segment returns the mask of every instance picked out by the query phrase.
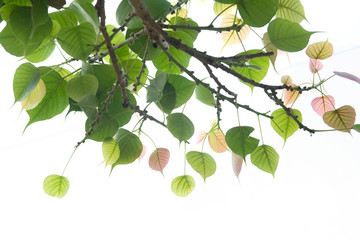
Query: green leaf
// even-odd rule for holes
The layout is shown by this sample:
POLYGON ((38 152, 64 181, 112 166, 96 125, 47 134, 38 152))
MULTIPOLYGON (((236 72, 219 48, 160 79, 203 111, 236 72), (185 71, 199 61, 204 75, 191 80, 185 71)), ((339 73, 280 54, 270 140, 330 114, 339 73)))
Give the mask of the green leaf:
POLYGON ((168 130, 172 133, 172 135, 180 141, 186 141, 192 137, 194 133, 194 126, 190 119, 184 114, 182 113, 173 113, 167 117, 167 126, 168 130))
POLYGON ((303 20, 306 19, 305 14, 304 8, 300 1, 298 0, 280 0, 279 8, 277 12, 276 11, 276 16, 277 18, 281 18, 294 22, 299 23, 303 20))
MULTIPOLYGON (((286 141, 286 140, 297 131, 299 127, 295 120, 286 113, 284 109, 280 108, 280 109, 275 110, 272 114, 273 119, 271 121, 271 125, 274 130, 284 139, 284 145, 286 141)), ((298 116, 298 120, 302 123, 302 115, 300 111, 296 109, 292 109, 293 114, 298 116)))
POLYGON ((65 110, 69 103, 69 99, 66 93, 66 83, 60 75, 52 69, 48 67, 40 67, 40 78, 44 81, 46 88, 46 94, 42 101, 36 107, 32 109, 27 111, 28 115, 29 115, 30 119, 28 123, 25 128, 25 129, 31 124, 38 121, 49 119, 61 113, 65 110))
POLYGON ((83 96, 78 103, 78 105, 86 115, 89 119, 94 120, 98 111, 97 112, 98 106, 98 101, 96 97, 92 94, 87 94, 83 96))
MULTIPOLYGON (((133 84, 137 82, 137 77, 138 77, 141 70, 143 64, 140 60, 136 59, 129 59, 125 61, 120 62, 123 69, 124 75, 125 73, 128 77, 128 89, 133 90, 133 84)), ((142 83, 137 87, 137 91, 142 88, 142 85, 144 85, 147 79, 148 71, 149 70, 145 67, 144 71, 140 79, 140 83, 142 83)))
POLYGON ((32 5, 31 0, 4 0, 3 2, 6 4, 12 4, 20 6, 30 6, 32 5))
POLYGON ((243 3, 238 4, 238 9, 240 13, 241 16, 247 25, 254 27, 261 27, 265 25, 270 22, 270 21, 273 17, 278 9, 279 5, 279 0, 239 0, 243 3))
POLYGON ((209 177, 215 173, 216 169, 216 163, 214 159, 209 154, 201 152, 193 151, 191 151, 186 154, 186 158, 189 163, 193 169, 201 175, 205 181, 207 177, 209 177))
POLYGON ((227 4, 236 4, 240 1, 238 0, 213 0, 216 2, 227 4))
MULTIPOLYGON (((138 38, 129 46, 132 51, 136 53, 142 60, 145 53, 146 47, 148 43, 148 35, 144 35, 139 38, 138 38)), ((146 60, 151 60, 155 59, 160 55, 161 51, 162 50, 158 47, 154 47, 152 43, 152 41, 150 41, 146 58, 146 60)), ((127 29, 126 35, 126 39, 127 39, 134 33, 136 33, 143 29, 141 28, 137 28, 135 29, 127 29)))
POLYGON ((77 25, 77 21, 76 17, 70 10, 64 9, 64 10, 53 12, 49 14, 49 17, 59 23, 61 27, 70 26, 75 26, 77 25))
POLYGON ((18 8, 20 6, 13 4, 5 4, 5 5, 1 7, 1 11, 0 11, 2 19, 6 21, 8 21, 11 13, 14 9, 18 8))
MULTIPOLYGON (((117 122, 114 118, 110 117, 108 113, 104 113, 100 119, 100 120, 99 124, 96 124, 96 125, 93 132, 88 138, 98 142, 103 142, 106 138, 114 136, 114 135, 117 131, 119 127, 117 122)), ((94 120, 92 119, 87 119, 85 125, 86 133, 90 128, 90 127, 94 120)))
POLYGON ((356 124, 352 126, 352 129, 360 133, 360 124, 356 124))
MULTIPOLYGON (((7 24, 0 34, 0 44, 2 44, 3 48, 10 54, 18 57, 23 56, 24 56, 24 47, 22 43, 17 39, 13 33, 9 24, 7 24)), ((38 44, 32 45, 32 49, 31 50, 29 45, 28 47, 28 52, 30 52, 36 49, 41 43, 36 43, 38 44)))
MULTIPOLYGON (((175 25, 183 25, 195 27, 198 27, 198 24, 190 18, 183 18, 178 16, 170 19, 170 22, 175 25)), ((183 32, 190 36, 193 42, 196 40, 199 33, 198 31, 194 30, 180 29, 176 29, 176 32, 183 32)))
MULTIPOLYGON (((129 45, 123 45, 122 47, 115 49, 115 53, 117 58, 119 62, 126 60, 130 58, 129 55, 130 55, 129 50, 129 45)), ((111 42, 112 44, 116 45, 121 43, 125 40, 125 36, 121 31, 117 31, 117 33, 112 37, 111 42)), ((116 29, 116 27, 115 26, 108 24, 110 25, 106 25, 106 29, 110 37, 114 32, 112 31, 116 29)), ((104 39, 103 35, 100 35, 98 38, 98 44, 105 40, 104 39)), ((99 49, 102 51, 108 51, 106 44, 105 44, 99 49)), ((108 55, 104 57, 104 60, 110 63, 110 59, 109 55, 108 55)))
POLYGON ((279 18, 272 21, 268 26, 268 35, 271 41, 275 47, 281 50, 289 52, 294 52, 299 51, 305 48, 308 44, 310 36, 316 32, 311 32, 307 31, 301 27, 298 23, 293 22, 283 19, 279 18))
POLYGON ((182 175, 184 176, 179 176, 174 179, 173 180, 171 184, 171 189, 174 194, 180 197, 185 197, 189 195, 194 189, 196 184, 192 176, 188 175, 182 175))
POLYGON ((24 63, 18 67, 15 73, 13 83, 13 90, 15 98, 15 102, 23 100, 25 97, 29 95, 32 90, 36 87, 40 79, 40 72, 35 66, 30 63, 24 63))
POLYGON ((32 20, 33 26, 39 26, 45 24, 48 20, 49 19, 48 14, 48 5, 46 4, 46 0, 36 0, 38 1, 33 1, 31 10, 32 20))
POLYGON ((251 161, 252 163, 260 169, 266 172, 270 173, 274 176, 276 170, 278 165, 279 157, 279 156, 275 150, 275 149, 270 146, 266 145, 261 145, 256 148, 256 150, 250 155, 251 161))
POLYGON ((107 92, 113 86, 116 81, 116 75, 114 70, 112 66, 107 64, 99 64, 95 65, 90 65, 90 68, 86 70, 82 69, 83 74, 94 74, 98 81, 98 85, 97 96, 99 96, 107 92))
POLYGON ((201 85, 197 85, 195 89, 195 97, 201 102, 207 105, 214 107, 216 104, 214 97, 210 90, 201 85))
POLYGON ((69 81, 66 87, 66 90, 69 96, 70 97, 77 102, 79 102, 82 97, 88 94, 96 95, 98 87, 98 82, 97 78, 93 75, 89 74, 85 74, 74 78, 69 81))
POLYGON ((60 9, 66 4, 66 0, 46 0, 48 5, 57 9, 60 9))
POLYGON ((106 138, 102 144, 102 152, 106 165, 110 164, 111 165, 115 163, 118 159, 120 156, 120 151, 119 146, 116 140, 112 138, 106 138))
POLYGON ((120 156, 117 160, 112 166, 112 170, 116 165, 123 164, 128 164, 134 162, 140 155, 142 151, 143 147, 143 146, 139 138, 134 134, 125 129, 119 128, 114 138, 118 144, 120 152, 120 156))
MULTIPOLYGON (((253 58, 248 61, 249 62, 245 62, 245 67, 232 67, 235 71, 244 76, 255 81, 255 82, 259 82, 264 79, 268 71, 269 66, 270 64, 269 57, 257 57, 259 58, 253 58), (257 66, 258 67, 253 67, 253 66, 257 66)), ((238 56, 252 54, 263 52, 263 51, 255 49, 254 49, 236 55, 238 56)), ((254 86, 250 84, 246 83, 242 82, 247 85, 253 90, 254 86)))
POLYGON ((172 110, 176 109, 184 104, 190 99, 193 94, 196 84, 195 82, 191 81, 180 75, 169 74, 167 82, 163 90, 162 97, 157 104, 162 111, 168 114, 172 112, 172 110))
POLYGON ((151 102, 160 100, 161 99, 163 90, 167 80, 167 74, 164 72, 163 72, 157 76, 152 80, 150 80, 150 85, 146 88, 147 90, 147 102, 151 102))
POLYGON ((93 5, 86 0, 76 0, 72 2, 68 8, 75 15, 77 19, 80 24, 83 23, 87 22, 92 24, 97 35, 99 32, 99 18, 97 13, 93 5))
POLYGON ((87 22, 85 22, 77 26, 65 26, 58 32, 57 37, 58 42, 64 51, 71 56, 77 59, 85 61, 93 49, 93 47, 96 43, 96 34, 92 25, 87 22))
POLYGON ((239 155, 245 159, 247 155, 253 152, 256 148, 258 146, 259 140, 250 136, 250 135, 254 130, 254 128, 248 126, 245 126, 241 127, 235 127, 228 130, 225 136, 225 140, 228 146, 232 151, 238 155, 239 155))
POLYGON ((48 176, 44 179, 43 186, 45 193, 53 197, 61 198, 65 196, 68 191, 70 185, 69 181, 66 177, 58 175, 53 174, 48 176))

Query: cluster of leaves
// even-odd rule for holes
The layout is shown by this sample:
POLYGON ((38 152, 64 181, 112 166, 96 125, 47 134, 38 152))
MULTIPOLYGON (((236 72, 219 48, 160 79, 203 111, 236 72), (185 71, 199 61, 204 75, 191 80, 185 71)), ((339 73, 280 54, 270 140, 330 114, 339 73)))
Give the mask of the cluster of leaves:
MULTIPOLYGON (((303 29, 300 22, 306 19, 304 9, 299 0, 214 0, 215 19, 207 26, 200 26, 187 15, 187 11, 182 7, 190 3, 186 0, 180 0, 173 6, 166 0, 121 0, 116 12, 117 26, 105 25, 104 0, 99 0, 96 5, 87 0, 76 0, 67 6, 62 1, 0 0, 1 12, 1 21, 6 21, 6 25, 0 33, 0 44, 10 54, 27 60, 15 72, 13 83, 15 102, 20 102, 29 116, 29 121, 25 128, 35 122, 50 119, 68 109, 68 112, 84 112, 87 116, 85 138, 79 142, 76 148, 87 139, 101 142, 105 164, 111 166, 111 171, 118 165, 131 163, 145 154, 145 148, 139 136, 145 135, 141 127, 146 119, 167 128, 180 143, 186 144, 196 130, 190 118, 183 113, 174 111, 187 103, 193 95, 204 104, 213 107, 218 117, 208 132, 201 135, 199 142, 204 142, 207 137, 211 149, 217 153, 232 151, 234 172, 238 177, 244 160, 250 155, 251 162, 260 169, 274 175, 279 161, 279 156, 275 149, 251 135, 255 129, 251 126, 235 126, 224 133, 220 127, 221 105, 227 102, 262 117, 270 119, 273 128, 285 141, 301 127, 311 133, 317 132, 302 124, 303 119, 300 111, 291 107, 302 93, 316 89, 322 94, 311 102, 312 107, 330 127, 340 131, 348 132, 352 129, 359 131, 359 125, 355 125, 355 109, 347 105, 336 109, 334 98, 324 93, 322 85, 329 79, 321 80, 319 72, 323 66, 320 61, 332 56, 332 46, 328 41, 315 43, 308 46, 310 36, 315 33, 303 29), (310 71, 320 79, 300 88, 293 83, 290 76, 282 76, 282 85, 268 85, 260 83, 266 76, 271 62, 275 66, 278 51, 295 52, 307 47, 306 52, 310 59, 310 71), (214 57, 194 49, 194 42, 203 30, 220 32, 225 46, 243 42, 249 33, 257 28, 268 28, 262 38, 263 46, 228 57, 214 57), (270 100, 281 107, 268 115, 237 102, 237 92, 230 91, 212 72, 211 67, 218 68, 237 78, 252 89, 256 87, 264 89, 270 100), (217 87, 213 88, 209 83, 199 80, 189 66, 190 58, 198 59, 202 63, 217 87), (56 46, 65 57, 64 61, 54 66, 34 66, 52 56, 56 46), (147 108, 154 103, 167 118, 163 122, 148 113, 147 108), (135 113, 141 117, 131 132, 125 128, 135 113), (137 97, 146 97, 147 107, 138 106, 137 97), (219 28, 213 26, 213 22, 223 14, 223 19, 219 28), (145 64, 153 64, 157 71, 151 74, 145 64), (140 4, 145 4, 148 9, 142 14, 140 4), (81 68, 73 67, 77 61, 81 61, 81 68), (277 96, 277 91, 283 91, 283 99, 277 96), (146 93, 138 93, 141 88, 146 88, 146 93), (149 13, 153 19, 145 17, 149 13)), ((211 155, 202 151, 187 151, 185 158, 192 168, 205 180, 216 172, 216 161, 211 155)), ((69 187, 69 181, 62 175, 49 175, 44 182, 44 191, 51 196, 64 197, 69 187)), ((187 196, 195 187, 194 177, 184 174, 172 180, 171 189, 178 196, 187 196)), ((160 148, 156 147, 149 157, 149 165, 152 170, 163 172, 170 158, 170 151, 165 148, 160 148)), ((359 82, 358 78, 347 73, 336 72, 333 74, 359 82)))

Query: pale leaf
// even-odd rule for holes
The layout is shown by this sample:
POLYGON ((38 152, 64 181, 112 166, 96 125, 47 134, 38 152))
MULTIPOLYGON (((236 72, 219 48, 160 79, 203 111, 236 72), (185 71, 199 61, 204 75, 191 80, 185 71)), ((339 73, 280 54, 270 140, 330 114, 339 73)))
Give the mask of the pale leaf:
POLYGON ((165 168, 168 163, 170 157, 170 153, 168 149, 164 148, 158 148, 153 151, 149 158, 149 164, 150 168, 156 171, 160 171, 162 173, 164 168, 165 168))
POLYGON ((221 16, 234 13, 236 10, 236 5, 232 4, 227 4, 216 2, 214 2, 213 10, 215 14, 221 16))
POLYGON ((42 100, 46 94, 46 87, 42 79, 40 79, 36 87, 31 91, 27 97, 26 97, 21 101, 22 109, 29 110, 35 108, 42 100))
POLYGON ((314 59, 319 59, 323 60, 328 58, 332 56, 333 54, 333 47, 331 43, 327 41, 323 41, 325 42, 319 42, 309 45, 306 50, 306 54, 311 58, 314 59))
POLYGON ((319 71, 323 68, 323 66, 322 62, 321 62, 318 60, 310 58, 309 62, 309 66, 310 70, 313 74, 319 71))
POLYGON ((146 152, 146 145, 143 144, 143 148, 141 153, 139 157, 138 158, 139 161, 145 156, 146 152))
POLYGON ((209 133, 208 134, 208 141, 211 148, 214 152, 218 153, 222 153, 228 150, 224 135, 220 128, 218 126, 216 122, 214 122, 212 127, 209 133))
POLYGON ((332 111, 327 111, 329 112, 324 113, 323 118, 324 122, 329 126, 339 131, 345 132, 349 132, 350 134, 350 131, 355 122, 356 114, 355 109, 348 105, 346 105, 332 111))
MULTIPOLYGON (((294 103, 299 97, 300 95, 298 91, 294 90, 293 91, 289 90, 284 90, 284 101, 285 105, 289 105, 294 103)), ((291 84, 291 86, 295 88, 296 87, 298 87, 294 84, 291 84)))
POLYGON ((289 86, 291 86, 293 82, 291 77, 289 75, 285 75, 281 77, 281 80, 282 84, 289 86))
POLYGON ((242 157, 232 152, 232 165, 235 176, 238 178, 242 168, 243 161, 244 161, 242 157))
POLYGON ((334 71, 334 74, 341 77, 354 81, 360 84, 360 78, 355 76, 355 75, 350 74, 345 72, 338 72, 334 71))
POLYGON ((334 98, 330 95, 325 95, 327 96, 318 97, 313 99, 311 103, 311 105, 313 109, 318 115, 323 116, 325 112, 330 111, 335 109, 335 102, 334 98))
POLYGON ((198 133, 197 140, 196 144, 198 144, 202 142, 204 140, 207 135, 208 134, 204 131, 202 131, 198 133))
POLYGON ((275 62, 277 57, 278 51, 278 50, 271 42, 270 37, 269 39, 268 34, 267 32, 263 34, 262 42, 265 48, 266 52, 271 52, 274 54, 269 57, 272 64, 275 70, 275 62))
MULTIPOLYGON (((244 25, 239 32, 234 30, 230 31, 222 31, 221 34, 222 39, 224 43, 223 49, 226 46, 230 46, 238 44, 242 41, 249 35, 250 31, 250 29, 248 25, 244 25)), ((221 22, 221 27, 229 27, 234 25, 238 26, 242 23, 242 19, 236 18, 234 14, 229 14, 225 16, 224 16, 221 22)))

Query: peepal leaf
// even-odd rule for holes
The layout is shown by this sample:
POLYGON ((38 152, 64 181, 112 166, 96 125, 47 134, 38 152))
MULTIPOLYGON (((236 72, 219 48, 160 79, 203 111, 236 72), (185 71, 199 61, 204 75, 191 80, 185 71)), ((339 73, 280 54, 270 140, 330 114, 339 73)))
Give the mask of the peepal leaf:
POLYGON ((334 74, 341 77, 354 81, 360 84, 360 78, 355 76, 355 75, 350 74, 345 72, 340 72, 334 71, 334 74))
POLYGON ((306 50, 306 53, 310 58, 314 59, 318 59, 323 60, 328 58, 332 56, 333 54, 333 47, 331 43, 327 41, 323 41, 325 42, 319 42, 309 45, 306 50))
POLYGON ((28 96, 21 101, 22 107, 22 109, 29 110, 35 108, 42 100, 46 94, 46 87, 43 81, 40 79, 36 87, 32 90, 28 96))
POLYGON ((214 122, 212 127, 209 133, 208 134, 208 139, 209 145, 214 152, 218 153, 222 153, 228 150, 227 147, 225 139, 225 137, 222 131, 218 126, 216 122, 214 122))
POLYGON ((273 54, 269 57, 272 64, 275 70, 275 64, 277 56, 278 50, 271 42, 270 37, 269 39, 268 33, 264 33, 262 40, 262 42, 264 46, 267 53, 272 52, 273 54))
POLYGON ((66 90, 69 96, 70 97, 77 102, 79 102, 82 97, 88 94, 91 94, 95 96, 98 88, 98 82, 97 78, 93 75, 89 74, 85 74, 78 77, 71 79, 68 83, 66 87, 66 90))
MULTIPOLYGON (((243 40, 247 38, 250 32, 250 29, 248 25, 244 25, 241 29, 240 31, 233 30, 229 31, 222 31, 221 33, 221 37, 223 41, 224 45, 223 45, 222 49, 227 46, 232 46, 238 44, 240 44, 243 40)), ((234 25, 238 26, 242 24, 242 20, 238 18, 234 15, 233 14, 229 14, 225 16, 224 16, 221 22, 220 28, 221 27, 229 27, 234 25)))
POLYGON ((190 119, 184 114, 182 113, 173 113, 167 117, 167 126, 168 130, 172 133, 172 135, 180 141, 186 141, 192 137, 194 133, 194 126, 190 119))
POLYGON ((207 177, 211 176, 215 173, 216 169, 216 163, 214 159, 209 154, 201 152, 193 151, 191 151, 186 154, 186 158, 191 167, 203 177, 204 181, 205 181, 207 177))
POLYGON ((110 164, 110 165, 114 164, 117 161, 120 156, 120 150, 118 145, 115 139, 111 138, 107 138, 103 141, 102 146, 102 152, 106 165, 110 164))
POLYGON ((68 179, 66 177, 58 175, 53 174, 48 176, 44 179, 43 186, 44 191, 49 195, 54 197, 61 198, 65 196, 68 191, 69 187, 70 184, 68 179))
POLYGON ((167 74, 164 72, 163 72, 160 74, 152 80, 150 80, 150 84, 147 88, 147 102, 151 102, 160 100, 162 96, 162 92, 166 83, 167 79, 167 74))
POLYGON ((24 98, 30 94, 30 92, 34 90, 38 83, 40 79, 40 71, 33 64, 29 63, 24 63, 18 67, 15 73, 13 83, 13 90, 15 97, 15 102, 23 100, 24 98))
POLYGON ((266 172, 270 173, 274 176, 276 170, 278 165, 279 157, 279 156, 275 150, 275 149, 270 146, 266 145, 262 145, 257 147, 255 151, 250 155, 251 161, 252 163, 260 169, 266 172))
POLYGON ((242 156, 245 159, 247 155, 253 152, 256 148, 258 146, 259 140, 250 136, 250 135, 254 130, 254 128, 247 126, 244 126, 240 127, 235 127, 228 130, 225 136, 225 139, 228 146, 232 151, 238 155, 242 156))
POLYGON ((298 0, 280 0, 278 12, 277 10, 276 15, 277 18, 281 18, 289 20, 293 22, 299 23, 303 20, 306 19, 305 14, 304 8, 300 1, 298 0))
POLYGON ((242 168, 242 165, 244 161, 242 157, 238 155, 233 152, 232 153, 232 165, 235 176, 238 178, 242 168))
POLYGON ((350 132, 351 129, 354 124, 356 115, 355 109, 349 105, 345 105, 337 109, 324 113, 323 118, 324 122, 329 126, 339 131, 346 132, 350 132))
POLYGON ((314 98, 311 103, 311 105, 313 109, 316 113, 322 117, 323 116, 325 112, 330 111, 335 109, 335 102, 334 98, 330 95, 325 95, 325 96, 314 98))
POLYGON ((171 184, 171 189, 174 194, 180 197, 185 197, 187 196, 194 190, 195 186, 195 182, 192 176, 188 175, 182 175, 184 176, 179 176, 174 179, 173 180, 171 184))
POLYGON ((140 155, 142 151, 143 146, 139 138, 134 134, 125 129, 121 128, 119 128, 114 138, 117 142, 120 150, 120 156, 116 162, 112 165, 112 170, 116 165, 121 164, 128 164, 134 162, 140 155))
MULTIPOLYGON (((287 106, 294 103, 300 96, 300 93, 296 90, 284 90, 284 104, 287 106)), ((291 87, 296 88, 297 86, 295 84, 291 84, 291 87)))
POLYGON ((210 106, 214 107, 216 103, 213 95, 210 90, 201 85, 197 85, 195 89, 195 95, 196 99, 197 99, 201 102, 209 106, 210 106))
POLYGON ((241 16, 247 25, 254 27, 261 27, 267 24, 273 17, 278 9, 279 5, 279 0, 256 0, 246 1, 242 0, 244 1, 236 1, 241 3, 238 4, 238 9, 240 13, 241 16))
POLYGON ((319 71, 323 68, 323 63, 318 60, 314 59, 310 59, 309 62, 309 66, 310 70, 313 74, 319 71))
MULTIPOLYGON (((274 130, 284 139, 284 145, 286 141, 286 140, 297 131, 299 127, 295 120, 287 114, 283 108, 282 108, 275 110, 272 114, 273 119, 271 121, 271 125, 274 130)), ((302 115, 300 111, 296 109, 292 109, 294 115, 297 115, 300 122, 302 122, 302 115)))
POLYGON ((168 149, 164 148, 156 148, 152 153, 149 158, 149 164, 150 168, 156 171, 160 171, 162 174, 164 169, 168 163, 170 157, 170 153, 168 149))

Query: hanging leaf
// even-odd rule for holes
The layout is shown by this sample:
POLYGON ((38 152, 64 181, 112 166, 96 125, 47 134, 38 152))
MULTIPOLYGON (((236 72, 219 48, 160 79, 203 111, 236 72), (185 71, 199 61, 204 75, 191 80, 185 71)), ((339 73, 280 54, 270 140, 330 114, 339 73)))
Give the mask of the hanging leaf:
POLYGON ((196 184, 192 176, 188 175, 182 175, 184 176, 179 176, 174 179, 173 180, 171 184, 171 189, 174 194, 180 197, 185 197, 189 195, 194 189, 196 184))
POLYGON ((274 176, 276 170, 278 165, 279 157, 279 156, 275 150, 275 149, 270 146, 266 145, 261 145, 256 148, 256 150, 250 155, 251 161, 252 163, 260 169, 266 172, 270 173, 274 176))
POLYGON ((331 127, 339 131, 345 132, 349 132, 350 134, 350 130, 354 124, 356 115, 355 109, 348 105, 346 105, 331 111, 324 112, 323 119, 326 124, 331 127))
POLYGON ((180 141, 186 141, 192 137, 194 133, 194 126, 190 119, 184 114, 182 113, 172 113, 174 114, 170 114, 167 118, 167 126, 168 130, 172 133, 172 135, 180 141))
POLYGON ((21 101, 22 107, 22 109, 29 110, 35 108, 42 100, 45 97, 46 93, 46 87, 43 81, 40 79, 37 85, 30 93, 30 94, 21 101))
POLYGON ((242 126, 244 127, 235 127, 228 130, 225 136, 225 139, 228 146, 232 151, 238 155, 242 156, 245 160, 246 156, 254 151, 258 145, 259 141, 258 139, 249 136, 254 130, 254 128, 246 126, 242 126))
POLYGON ((13 90, 15 98, 15 102, 23 100, 25 97, 29 95, 31 91, 33 91, 38 84, 38 83, 40 79, 40 71, 33 64, 29 63, 24 63, 18 67, 15 73, 13 83, 13 90))
POLYGON ((197 99, 201 102, 209 106, 210 106, 214 107, 216 103, 213 95, 210 90, 201 85, 197 85, 195 88, 195 95, 196 99, 197 99))
POLYGON ((77 26, 66 26, 61 28, 56 37, 58 42, 64 51, 68 54, 76 59, 83 60, 81 61, 86 61, 87 58, 92 51, 93 47, 96 43, 96 34, 93 27, 91 23, 85 22, 77 26))
POLYGON ((111 165, 115 163, 118 159, 120 156, 120 151, 119 146, 116 140, 112 138, 109 137, 104 140, 102 144, 102 152, 106 165, 111 165))
POLYGON ((116 165, 123 164, 128 164, 134 162, 140 155, 141 154, 143 145, 139 138, 134 134, 125 129, 121 128, 119 128, 114 138, 117 142, 120 150, 120 156, 116 162, 112 165, 112 170, 116 165))
POLYGON ((281 77, 281 83, 285 85, 291 86, 293 81, 292 82, 292 78, 288 75, 285 75, 281 77))
POLYGON ((358 132, 360 133, 360 124, 356 124, 352 126, 352 130, 353 129, 358 132))
POLYGON ((331 43, 327 41, 323 41, 325 42, 319 42, 309 45, 306 50, 306 53, 310 58, 314 59, 318 59, 323 60, 328 58, 332 56, 333 54, 333 47, 331 43))
POLYGON ((316 32, 309 32, 304 29, 297 23, 292 22, 284 19, 279 18, 274 20, 269 23, 267 32, 272 43, 277 48, 284 51, 291 52, 296 52, 301 50, 305 48, 309 41, 310 36, 316 32))
POLYGON ((191 167, 203 177, 204 181, 206 181, 206 178, 211 176, 215 173, 216 169, 216 163, 214 159, 209 154, 201 152, 193 151, 191 151, 186 154, 186 158, 191 167))
POLYGON ((93 75, 89 74, 86 74, 79 76, 69 81, 66 87, 66 90, 69 96, 70 97, 77 102, 79 102, 82 97, 88 94, 96 95, 96 94, 98 87, 98 82, 97 78, 93 75))
POLYGON ((323 116, 325 112, 330 111, 335 109, 335 102, 334 98, 330 95, 325 95, 325 96, 314 98, 311 103, 311 105, 313 109, 316 113, 322 117, 323 116))
POLYGON ((225 139, 225 137, 222 131, 219 127, 216 121, 215 120, 212 124, 212 127, 209 133, 208 134, 208 139, 209 145, 214 152, 218 153, 222 153, 228 150, 225 139))
POLYGON ((239 175, 241 171, 243 162, 244 162, 244 159, 240 156, 236 154, 233 151, 232 154, 232 165, 234 173, 237 178, 239 178, 239 175))
POLYGON ((229 4, 225 4, 217 2, 214 2, 213 9, 214 13, 219 16, 227 15, 228 14, 233 14, 236 10, 236 5, 229 4))
POLYGON ((145 156, 146 152, 146 145, 143 144, 143 148, 141 153, 139 157, 138 158, 139 161, 145 156))
POLYGON ((355 76, 355 75, 350 74, 345 72, 338 72, 334 71, 334 74, 341 77, 354 81, 360 84, 360 78, 355 76))
POLYGON ((319 60, 311 59, 310 58, 309 63, 310 71, 314 74, 321 70, 323 67, 322 61, 321 63, 319 60))
POLYGON ((306 19, 305 14, 304 8, 300 1, 298 0, 280 0, 278 12, 277 10, 276 15, 277 18, 281 18, 294 22, 299 23, 303 20, 306 19))
POLYGON ((168 149, 164 148, 156 148, 152 153, 149 158, 149 164, 150 168, 156 171, 160 171, 162 174, 164 169, 168 163, 170 157, 170 153, 168 149))
MULTIPOLYGON (((221 37, 223 41, 224 45, 223 45, 222 49, 227 46, 232 46, 240 43, 247 38, 250 33, 250 29, 248 25, 244 25, 241 29, 240 31, 233 30, 229 31, 222 31, 221 33, 221 37)), ((223 17, 221 23, 220 27, 226 27, 237 26, 241 25, 243 21, 232 14, 228 14, 223 17)))
POLYGON ((278 49, 272 44, 267 32, 265 33, 264 34, 262 40, 263 46, 264 46, 267 53, 272 52, 273 54, 269 57, 272 64, 275 70, 276 70, 275 66, 275 62, 277 57, 278 49))
POLYGON ((47 194, 54 197, 61 198, 65 196, 68 191, 69 187, 70 184, 68 179, 66 177, 53 174, 54 175, 50 175, 45 178, 43 184, 43 188, 46 194, 47 194))
POLYGON ((207 135, 208 134, 204 131, 202 131, 198 133, 197 140, 196 144, 198 144, 202 142, 204 140, 207 135))
MULTIPOLYGON (((274 130, 284 139, 284 145, 286 141, 286 140, 297 131, 299 127, 298 125, 293 118, 288 115, 287 114, 283 108, 282 108, 275 110, 272 114, 273 119, 271 121, 271 125, 274 130)), ((298 120, 302 123, 302 115, 300 111, 296 109, 291 109, 294 115, 298 116, 298 120)))
MULTIPOLYGON (((285 90, 284 88, 284 104, 287 106, 292 104, 300 97, 300 93, 296 90, 285 90)), ((295 84, 291 84, 291 87, 296 88, 297 86, 295 84)))
MULTIPOLYGON (((278 9, 279 5, 279 0, 253 0, 251 1, 242 1, 238 5, 238 9, 240 13, 241 16, 247 25, 254 27, 261 27, 267 24, 273 17, 278 9)), ((239 2, 238 0, 237 3, 239 2)))

